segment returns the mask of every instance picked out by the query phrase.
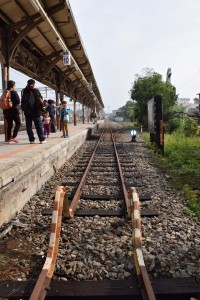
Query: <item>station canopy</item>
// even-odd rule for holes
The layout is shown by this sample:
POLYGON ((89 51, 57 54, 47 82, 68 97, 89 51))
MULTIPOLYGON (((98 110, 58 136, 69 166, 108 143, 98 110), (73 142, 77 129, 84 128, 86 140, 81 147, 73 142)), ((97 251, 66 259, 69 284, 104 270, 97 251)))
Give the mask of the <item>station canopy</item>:
POLYGON ((91 108, 95 105, 99 111, 104 106, 89 60, 83 45, 69 2, 65 0, 0 0, 0 57, 2 66, 9 66, 37 80, 63 94, 91 108), (68 55, 70 52, 71 63, 67 65, 68 55), (65 58, 65 65, 63 60, 65 58))

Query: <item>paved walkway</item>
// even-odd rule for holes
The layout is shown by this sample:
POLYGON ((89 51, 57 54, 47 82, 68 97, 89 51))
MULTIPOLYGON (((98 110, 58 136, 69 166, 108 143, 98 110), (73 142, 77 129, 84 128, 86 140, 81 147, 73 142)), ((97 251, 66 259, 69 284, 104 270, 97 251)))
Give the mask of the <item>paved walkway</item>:
POLYGON ((18 134, 17 138, 19 139, 19 143, 14 143, 14 142, 10 144, 7 143, 3 140, 5 139, 4 134, 0 134, 0 169, 4 169, 9 166, 14 164, 15 162, 18 163, 23 159, 31 157, 34 154, 51 146, 55 145, 55 140, 58 144, 64 140, 68 140, 73 139, 74 136, 78 133, 82 132, 82 131, 95 126, 91 123, 87 124, 77 124, 77 126, 72 125, 74 124, 69 124, 69 137, 70 138, 66 139, 61 138, 62 132, 59 131, 55 133, 51 133, 49 138, 47 139, 47 143, 45 144, 40 144, 36 133, 34 129, 36 144, 30 144, 29 141, 26 131, 20 131, 18 134))

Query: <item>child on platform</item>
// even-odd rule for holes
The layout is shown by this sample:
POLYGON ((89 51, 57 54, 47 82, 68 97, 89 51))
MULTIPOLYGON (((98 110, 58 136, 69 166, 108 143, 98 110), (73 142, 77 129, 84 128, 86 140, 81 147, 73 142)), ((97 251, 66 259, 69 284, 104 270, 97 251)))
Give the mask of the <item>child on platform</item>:
POLYGON ((69 138, 68 131, 69 115, 70 110, 71 109, 67 108, 67 103, 66 101, 62 101, 62 106, 58 108, 58 114, 60 118, 61 122, 62 129, 63 131, 63 136, 62 134, 61 138, 69 138))
POLYGON ((48 138, 50 134, 51 130, 51 119, 49 115, 49 112, 45 112, 43 119, 43 126, 44 132, 44 136, 48 138))

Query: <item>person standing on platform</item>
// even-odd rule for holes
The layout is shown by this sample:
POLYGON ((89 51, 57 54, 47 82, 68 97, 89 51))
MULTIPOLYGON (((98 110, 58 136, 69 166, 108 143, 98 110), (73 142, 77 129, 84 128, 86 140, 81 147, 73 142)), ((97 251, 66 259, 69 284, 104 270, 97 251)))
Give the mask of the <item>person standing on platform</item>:
POLYGON ((21 124, 19 107, 20 101, 20 99, 16 91, 15 90, 15 82, 11 80, 9 80, 7 84, 7 90, 9 90, 11 95, 12 108, 4 109, 3 111, 4 117, 7 121, 8 126, 7 127, 7 139, 8 143, 14 142, 17 143, 19 142, 17 138, 17 135, 19 131, 21 124), (15 126, 12 135, 13 121, 15 124, 15 126))
POLYGON ((63 136, 62 134, 61 138, 69 138, 68 131, 69 116, 70 110, 71 109, 67 108, 67 103, 66 101, 62 101, 62 106, 58 108, 58 114, 60 118, 61 122, 61 126, 63 131, 63 136))
POLYGON ((35 145, 35 139, 34 134, 32 128, 32 122, 34 122, 36 130, 40 143, 41 144, 47 143, 46 142, 43 131, 43 126, 41 118, 41 116, 43 109, 43 99, 41 94, 39 90, 35 88, 35 82, 33 79, 29 79, 27 83, 27 85, 22 91, 21 107, 24 112, 25 117, 26 121, 26 128, 30 143, 35 145))
POLYGON ((54 121, 55 117, 55 112, 54 101, 50 99, 48 101, 48 106, 46 107, 46 111, 49 112, 49 116, 51 119, 51 132, 54 133, 56 132, 55 123, 55 119, 54 121))
POLYGON ((44 136, 48 138, 50 134, 51 130, 51 119, 49 115, 49 114, 48 110, 44 115, 43 120, 43 126, 44 132, 44 136))
POLYGON ((97 123, 96 122, 96 117, 97 117, 95 112, 93 109, 90 115, 90 118, 93 124, 97 123))

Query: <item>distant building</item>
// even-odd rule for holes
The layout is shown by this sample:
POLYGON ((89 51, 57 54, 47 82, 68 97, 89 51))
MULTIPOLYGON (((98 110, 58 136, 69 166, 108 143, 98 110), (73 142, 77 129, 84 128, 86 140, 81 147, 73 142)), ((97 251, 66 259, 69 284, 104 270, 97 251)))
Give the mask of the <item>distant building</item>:
POLYGON ((123 113, 121 108, 117 109, 119 110, 113 110, 111 115, 111 119, 116 122, 125 122, 123 121, 127 122, 130 122, 130 118, 124 117, 124 113, 123 113))
POLYGON ((113 117, 115 117, 118 111, 119 113, 120 110, 121 109, 117 110, 112 110, 112 113, 111 113, 113 117))
POLYGON ((196 115, 200 114, 199 101, 199 99, 194 97, 193 102, 194 103, 190 102, 190 98, 179 98, 178 101, 178 105, 185 108, 185 112, 192 115, 196 115))
POLYGON ((190 102, 190 98, 178 98, 178 105, 182 107, 186 107, 190 105, 191 103, 190 102))
POLYGON ((190 114, 200 114, 200 109, 199 104, 200 106, 199 102, 200 100, 198 98, 194 98, 193 100, 194 102, 190 104, 187 108, 187 112, 190 114))

